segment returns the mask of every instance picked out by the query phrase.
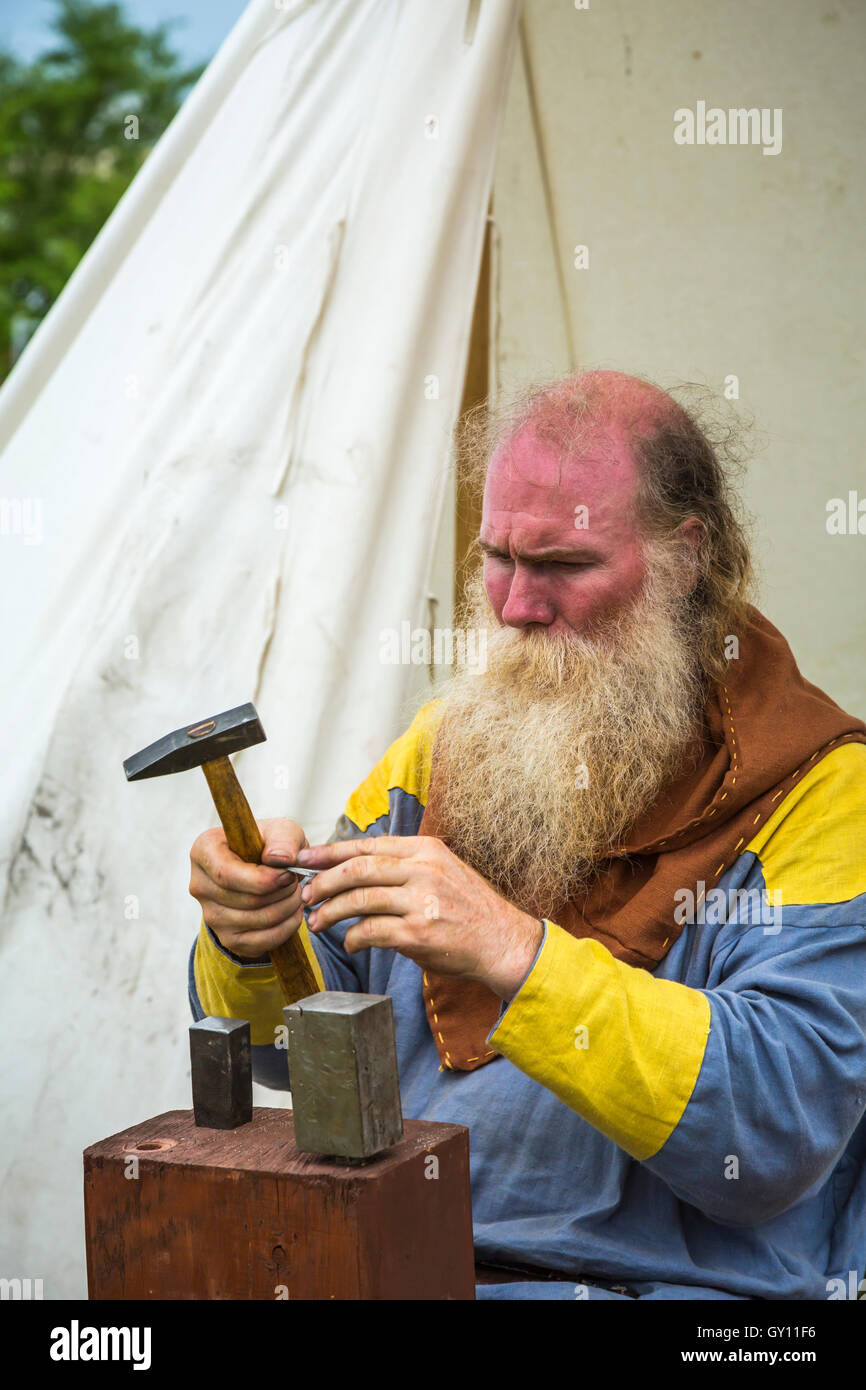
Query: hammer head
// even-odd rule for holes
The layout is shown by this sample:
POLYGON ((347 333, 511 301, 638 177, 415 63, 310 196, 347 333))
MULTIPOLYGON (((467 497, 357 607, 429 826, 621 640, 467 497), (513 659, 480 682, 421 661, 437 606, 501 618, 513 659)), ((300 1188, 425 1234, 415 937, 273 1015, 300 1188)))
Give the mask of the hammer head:
POLYGON ((247 703, 192 725, 177 729, 124 761, 123 765, 127 780, 139 780, 197 767, 265 740, 266 736, 253 704, 247 703))

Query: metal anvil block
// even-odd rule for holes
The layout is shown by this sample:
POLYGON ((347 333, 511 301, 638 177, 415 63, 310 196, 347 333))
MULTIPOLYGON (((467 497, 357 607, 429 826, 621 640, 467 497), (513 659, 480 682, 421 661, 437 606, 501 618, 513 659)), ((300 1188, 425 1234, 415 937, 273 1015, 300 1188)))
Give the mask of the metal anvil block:
POLYGON ((250 1122, 252 1115, 252 1084, 250 1026, 249 1021, 220 1017, 208 1017, 190 1026, 191 1083, 196 1126, 218 1129, 231 1129, 250 1122))
POLYGON ((325 990, 284 1008, 283 1012, 287 1030, 289 1076, 292 1093, 296 1147, 303 1152, 364 1161, 399 1141, 403 1133, 402 1115, 391 999, 387 996, 325 990))

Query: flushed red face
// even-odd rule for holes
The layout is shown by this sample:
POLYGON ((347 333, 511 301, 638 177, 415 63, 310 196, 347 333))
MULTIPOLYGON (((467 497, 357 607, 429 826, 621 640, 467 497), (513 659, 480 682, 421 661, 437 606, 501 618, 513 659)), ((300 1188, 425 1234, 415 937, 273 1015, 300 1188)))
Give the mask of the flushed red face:
POLYGON ((513 628, 544 627, 552 634, 587 631, 594 623, 628 606, 638 596, 647 574, 635 511, 638 478, 636 466, 626 445, 614 436, 589 447, 581 458, 560 466, 554 447, 538 440, 529 425, 491 459, 483 503, 480 539, 484 555, 485 589, 498 621, 513 628))

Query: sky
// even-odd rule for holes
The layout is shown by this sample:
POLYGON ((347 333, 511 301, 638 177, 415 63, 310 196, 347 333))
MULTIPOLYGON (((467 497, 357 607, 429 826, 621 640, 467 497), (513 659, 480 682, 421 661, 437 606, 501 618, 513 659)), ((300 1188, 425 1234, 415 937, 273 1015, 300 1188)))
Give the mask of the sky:
MULTIPOLYGON (((170 32, 169 43, 187 65, 209 61, 246 7, 247 0, 119 0, 126 14, 139 28, 149 29, 166 20, 182 20, 170 32)), ((58 7, 51 0, 0 0, 0 49, 10 51, 21 60, 32 59, 52 42, 51 19, 58 7)))

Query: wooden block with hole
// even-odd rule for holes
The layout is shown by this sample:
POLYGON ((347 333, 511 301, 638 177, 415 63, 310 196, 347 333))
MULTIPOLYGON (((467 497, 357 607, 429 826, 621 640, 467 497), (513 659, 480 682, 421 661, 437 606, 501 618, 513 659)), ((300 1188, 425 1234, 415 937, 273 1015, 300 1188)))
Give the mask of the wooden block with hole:
POLYGON ((90 1299, 283 1300, 475 1299, 468 1129, 452 1124, 405 1120, 403 1139, 360 1167, 297 1152, 291 1111, 254 1108, 252 1122, 228 1131, 196 1127, 192 1111, 170 1111, 93 1145, 84 1151, 84 1193, 88 1290, 90 1299))

